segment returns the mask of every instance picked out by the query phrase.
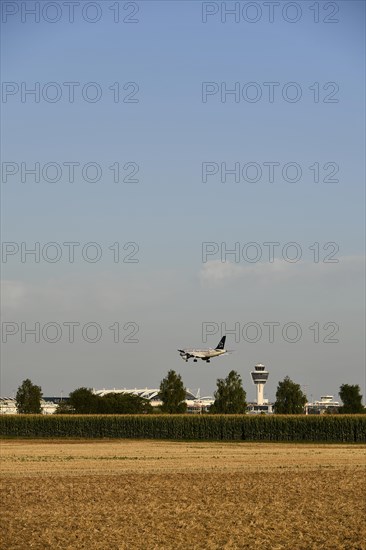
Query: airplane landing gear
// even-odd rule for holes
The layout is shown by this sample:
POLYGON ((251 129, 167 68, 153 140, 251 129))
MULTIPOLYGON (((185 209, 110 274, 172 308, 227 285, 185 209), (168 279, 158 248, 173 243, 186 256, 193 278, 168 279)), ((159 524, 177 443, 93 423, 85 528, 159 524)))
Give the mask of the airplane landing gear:
POLYGON ((197 362, 197 359, 192 360, 195 362, 197 362))

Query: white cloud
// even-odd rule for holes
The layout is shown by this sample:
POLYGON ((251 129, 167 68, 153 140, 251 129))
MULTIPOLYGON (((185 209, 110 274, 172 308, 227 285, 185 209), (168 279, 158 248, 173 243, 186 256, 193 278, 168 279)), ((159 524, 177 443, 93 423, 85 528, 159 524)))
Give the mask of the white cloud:
POLYGON ((332 263, 301 261, 294 263, 283 260, 276 260, 272 263, 241 264, 216 260, 205 263, 199 273, 199 278, 202 285, 211 287, 222 286, 229 286, 233 284, 250 283, 255 283, 263 286, 281 284, 289 282, 301 282, 309 284, 320 282, 327 284, 337 285, 340 283, 347 284, 363 280, 365 267, 365 259, 361 256, 345 256, 339 258, 339 263, 332 263))
POLYGON ((26 285, 19 281, 5 280, 1 282, 1 287, 2 303, 4 308, 10 309, 14 308, 15 309, 24 301, 27 292, 26 285))

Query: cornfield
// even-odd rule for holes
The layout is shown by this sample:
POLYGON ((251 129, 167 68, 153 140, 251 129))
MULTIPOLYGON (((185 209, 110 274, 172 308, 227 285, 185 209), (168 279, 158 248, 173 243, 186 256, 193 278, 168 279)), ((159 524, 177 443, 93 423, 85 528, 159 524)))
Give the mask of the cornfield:
POLYGON ((361 443, 366 442, 366 415, 305 416, 301 415, 246 416, 242 415, 204 415, 200 416, 180 415, 53 415, 2 415, 0 419, 0 437, 56 438, 60 437, 85 438, 117 438, 224 441, 311 442, 334 442, 361 443))

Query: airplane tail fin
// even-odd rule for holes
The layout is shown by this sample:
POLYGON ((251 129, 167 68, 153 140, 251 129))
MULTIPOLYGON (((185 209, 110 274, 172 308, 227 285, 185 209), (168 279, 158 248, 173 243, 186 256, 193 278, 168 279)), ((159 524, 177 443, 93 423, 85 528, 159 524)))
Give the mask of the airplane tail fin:
POLYGON ((218 350, 223 350, 225 345, 226 335, 222 337, 219 343, 215 349, 218 350))

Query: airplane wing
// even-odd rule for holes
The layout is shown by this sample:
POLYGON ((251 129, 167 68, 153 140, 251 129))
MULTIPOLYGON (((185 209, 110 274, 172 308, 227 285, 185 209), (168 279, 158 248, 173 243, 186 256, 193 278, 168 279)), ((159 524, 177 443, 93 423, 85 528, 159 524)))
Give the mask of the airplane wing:
POLYGON ((189 352, 192 350, 187 350, 179 349, 177 350, 183 358, 183 356, 188 359, 194 357, 194 355, 191 355, 193 354, 189 352))
POLYGON ((178 351, 183 360, 187 361, 191 358, 193 358, 196 363, 198 359, 206 360, 209 358, 208 357, 205 351, 201 350, 187 349, 178 349, 178 351))

